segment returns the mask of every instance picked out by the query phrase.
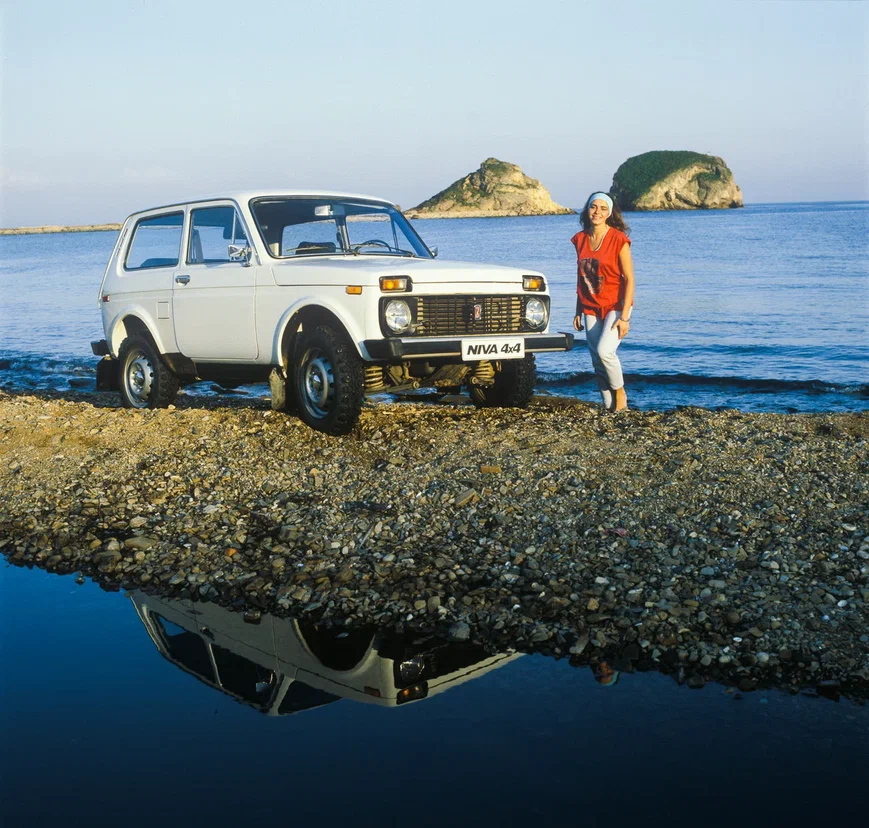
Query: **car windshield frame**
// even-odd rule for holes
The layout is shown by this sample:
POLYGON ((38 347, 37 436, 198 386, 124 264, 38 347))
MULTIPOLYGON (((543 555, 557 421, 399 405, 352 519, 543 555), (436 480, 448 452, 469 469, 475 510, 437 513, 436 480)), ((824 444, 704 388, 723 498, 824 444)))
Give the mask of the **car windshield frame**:
POLYGON ((301 196, 260 196, 250 199, 248 206, 261 241, 270 257, 280 261, 290 261, 314 257, 378 255, 402 258, 416 258, 433 259, 434 255, 406 217, 390 203, 360 198, 305 195, 301 196), (362 242, 351 243, 348 226, 374 213, 388 218, 396 240, 403 235, 411 250, 397 246, 369 245, 362 242), (284 230, 292 225, 334 220, 337 243, 325 243, 282 251, 281 247, 284 230), (321 251, 320 246, 335 248, 321 251))

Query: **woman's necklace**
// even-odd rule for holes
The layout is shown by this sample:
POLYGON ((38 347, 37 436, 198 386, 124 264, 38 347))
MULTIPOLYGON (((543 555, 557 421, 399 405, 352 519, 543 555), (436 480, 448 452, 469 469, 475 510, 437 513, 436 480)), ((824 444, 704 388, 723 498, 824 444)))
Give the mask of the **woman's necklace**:
POLYGON ((604 231, 600 238, 596 240, 593 234, 589 234, 589 244, 593 252, 595 252, 600 248, 601 244, 607 233, 609 228, 607 227, 604 231))

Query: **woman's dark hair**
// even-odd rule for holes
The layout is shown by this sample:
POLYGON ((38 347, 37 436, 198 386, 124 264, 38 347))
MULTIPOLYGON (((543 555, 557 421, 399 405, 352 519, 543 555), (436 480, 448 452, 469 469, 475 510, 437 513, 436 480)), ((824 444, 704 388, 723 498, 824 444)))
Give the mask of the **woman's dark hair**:
MULTIPOLYGON (((606 224, 628 235, 630 234, 630 228, 625 222, 616 200, 611 194, 607 193, 613 200, 613 206, 612 211, 606 222, 606 224)), ((586 233, 590 232, 592 227, 589 212, 588 198, 585 205, 580 214, 580 221, 583 229, 586 233)), ((603 192, 605 191, 597 190, 593 192, 603 192)))

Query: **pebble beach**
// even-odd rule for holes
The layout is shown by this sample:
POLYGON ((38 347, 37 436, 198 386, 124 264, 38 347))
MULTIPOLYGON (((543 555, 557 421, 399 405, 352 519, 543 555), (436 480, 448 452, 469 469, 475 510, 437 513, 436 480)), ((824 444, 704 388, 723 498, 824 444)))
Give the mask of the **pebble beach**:
POLYGON ((356 431, 344 439, 325 437, 259 399, 179 397, 177 406, 159 411, 124 411, 113 394, 0 392, 0 549, 12 564, 90 576, 105 586, 215 601, 243 612, 252 623, 264 612, 341 625, 375 624, 585 661, 614 660, 629 669, 660 669, 697 688, 714 679, 748 690, 771 685, 795 689, 811 686, 864 699, 869 687, 869 487, 868 414, 761 415, 693 408, 608 415, 595 405, 552 397, 537 397, 528 410, 477 410, 466 401, 367 403, 356 431))

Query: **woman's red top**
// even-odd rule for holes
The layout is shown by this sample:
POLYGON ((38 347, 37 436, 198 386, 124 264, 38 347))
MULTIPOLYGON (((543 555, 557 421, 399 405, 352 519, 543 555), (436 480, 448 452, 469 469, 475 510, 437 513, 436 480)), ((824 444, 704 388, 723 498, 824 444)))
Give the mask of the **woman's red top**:
POLYGON ((609 227, 598 249, 592 251, 587 233, 580 231, 571 238, 571 243, 575 246, 577 255, 577 292, 582 311, 602 319, 612 310, 623 310, 623 276, 619 261, 619 254, 626 243, 630 245, 630 239, 626 234, 613 227, 609 227))

